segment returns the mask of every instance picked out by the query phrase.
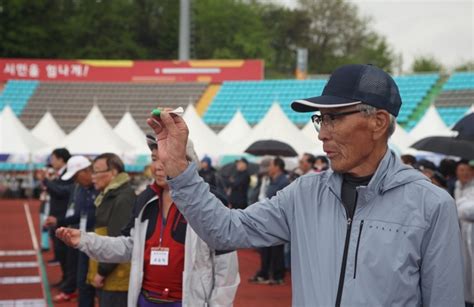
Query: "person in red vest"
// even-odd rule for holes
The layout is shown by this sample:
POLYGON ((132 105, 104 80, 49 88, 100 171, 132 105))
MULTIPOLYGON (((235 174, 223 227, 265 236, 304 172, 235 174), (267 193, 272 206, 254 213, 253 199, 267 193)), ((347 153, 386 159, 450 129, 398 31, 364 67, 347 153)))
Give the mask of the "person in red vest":
MULTIPOLYGON (((67 244, 77 248, 100 261, 121 262, 132 261, 128 298, 128 306, 232 306, 240 279, 236 251, 217 251, 210 249, 206 243, 200 239, 188 224, 172 200, 162 162, 158 160, 156 140, 150 135, 147 140, 152 153, 152 171, 155 181, 137 197, 131 222, 122 232, 123 236, 114 238, 98 236, 94 234, 81 232, 75 229, 59 228, 56 235, 67 244)), ((192 143, 188 143, 187 154, 189 160, 198 162, 192 143)), ((216 196, 227 203, 225 196, 221 195, 212 188, 216 196)))

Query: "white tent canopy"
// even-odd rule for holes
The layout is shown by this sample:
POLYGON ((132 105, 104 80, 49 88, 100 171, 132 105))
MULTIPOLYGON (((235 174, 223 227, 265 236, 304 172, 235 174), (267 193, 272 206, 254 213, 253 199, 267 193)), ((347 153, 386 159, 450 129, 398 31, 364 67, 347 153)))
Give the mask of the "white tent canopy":
POLYGON ((150 151, 147 145, 145 135, 134 119, 130 112, 127 111, 113 130, 118 135, 123 139, 133 146, 136 154, 149 154, 150 151))
POLYGON ((29 154, 46 146, 43 142, 30 133, 30 132, 21 122, 16 116, 10 107, 6 106, 0 114, 0 153, 13 155, 21 158, 14 161, 10 159, 11 162, 29 162, 29 154))
POLYGON ((89 113, 82 123, 80 124, 69 134, 61 145, 69 150, 73 154, 78 154, 95 155, 110 152, 120 155, 135 149, 135 148, 117 135, 113 130, 101 112, 98 106, 94 105, 89 113))
POLYGON ((239 143, 243 139, 249 135, 252 129, 240 111, 241 110, 237 110, 237 111, 234 115, 229 123, 219 132, 218 136, 225 142, 232 144, 239 143))
POLYGON ((31 131, 32 134, 43 142, 48 145, 53 146, 60 144, 64 139, 66 135, 65 133, 58 124, 51 113, 47 111, 36 125, 31 131))
POLYGON ((474 105, 473 103, 466 113, 466 115, 472 113, 474 113, 474 105))
POLYGON ((307 152, 312 152, 315 142, 315 141, 307 138, 286 116, 278 103, 274 103, 264 117, 253 129, 250 135, 240 143, 242 152, 251 144, 259 140, 271 139, 284 142, 290 145, 300 154, 307 152))
POLYGON ((434 105, 431 105, 418 123, 409 134, 413 141, 415 142, 426 137, 433 136, 453 136, 454 134, 445 124, 436 109, 434 105))
POLYGON ((184 119, 189 129, 189 137, 193 142, 197 155, 201 158, 205 155, 213 157, 217 157, 225 153, 226 149, 230 146, 221 140, 213 130, 207 126, 197 112, 193 105, 189 104, 183 116, 183 120, 184 119))
POLYGON ((323 142, 318 139, 318 132, 317 132, 313 123, 310 119, 306 125, 301 129, 301 132, 310 140, 314 143, 314 146, 312 151, 310 152, 313 154, 319 155, 324 154, 322 143, 323 142))
POLYGON ((414 143, 410 135, 409 135, 397 122, 395 130, 393 134, 389 139, 389 143, 395 145, 396 148, 400 150, 400 153, 404 153, 407 152, 408 148, 414 143))

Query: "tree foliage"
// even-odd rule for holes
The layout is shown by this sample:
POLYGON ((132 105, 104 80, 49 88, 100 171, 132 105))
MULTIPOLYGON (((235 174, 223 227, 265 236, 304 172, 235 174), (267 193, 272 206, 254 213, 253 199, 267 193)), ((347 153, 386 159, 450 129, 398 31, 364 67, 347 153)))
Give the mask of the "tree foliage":
POLYGON ((432 56, 430 55, 425 55, 421 56, 416 56, 413 62, 412 67, 413 72, 433 72, 438 71, 438 72, 443 70, 443 67, 439 61, 432 56))
POLYGON ((457 66, 456 66, 454 70, 460 72, 470 71, 474 71, 474 61, 468 61, 464 63, 457 66))
POLYGON ((309 53, 311 57, 310 64, 310 70, 314 72, 323 73, 329 73, 336 67, 343 64, 354 63, 370 63, 390 71, 392 67, 393 55, 384 37, 381 36, 370 29, 370 18, 360 16, 356 5, 344 0, 299 0, 300 9, 308 14, 311 19, 311 23, 308 29, 309 40, 308 45, 309 53))
MULTIPOLYGON (((296 48, 307 48, 309 52, 309 73, 329 73, 337 66, 348 63, 372 63, 390 71, 394 57, 385 39, 370 29, 370 19, 360 16, 355 5, 346 0, 299 0, 299 7, 292 9, 273 4, 261 3, 256 0, 194 0, 191 4, 192 8, 191 23, 191 54, 194 59, 205 59, 260 58, 265 60, 267 76, 278 77, 292 77, 296 67, 296 48)), ((25 0, 0 0, 0 57, 50 58, 131 59, 176 59, 178 54, 179 28, 179 1, 175 0, 25 0)))

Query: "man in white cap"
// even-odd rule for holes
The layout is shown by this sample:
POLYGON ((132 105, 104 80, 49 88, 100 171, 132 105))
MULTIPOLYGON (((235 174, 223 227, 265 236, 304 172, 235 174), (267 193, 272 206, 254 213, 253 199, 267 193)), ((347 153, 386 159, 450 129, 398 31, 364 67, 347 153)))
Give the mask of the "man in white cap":
MULTIPOLYGON (((45 225, 51 227, 70 226, 75 228, 79 228, 85 231, 93 231, 95 223, 95 208, 94 201, 98 193, 93 184, 92 179, 92 165, 89 159, 83 156, 72 156, 67 163, 67 171, 62 175, 61 179, 66 181, 72 179, 76 183, 65 218, 59 219, 50 215, 45 221, 45 225)), ((75 290, 79 288, 79 306, 94 306, 95 288, 86 283, 89 259, 87 255, 83 253, 78 253, 77 249, 68 248, 65 277, 65 281, 60 288, 60 293, 52 298, 56 302, 61 302, 68 301, 76 297, 75 290)))

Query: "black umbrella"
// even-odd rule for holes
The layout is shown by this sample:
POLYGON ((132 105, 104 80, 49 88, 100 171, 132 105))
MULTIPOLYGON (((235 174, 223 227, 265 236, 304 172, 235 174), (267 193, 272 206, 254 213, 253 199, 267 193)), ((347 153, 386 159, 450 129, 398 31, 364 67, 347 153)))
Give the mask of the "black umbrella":
POLYGON ((296 151, 288 144, 280 141, 274 140, 261 140, 255 142, 248 147, 244 152, 258 156, 271 155, 275 156, 294 157, 298 155, 296 151))
POLYGON ((463 140, 456 138, 439 136, 435 136, 431 137, 424 138, 418 141, 411 146, 416 149, 426 151, 464 158, 469 160, 474 159, 474 141, 463 140))
POLYGON ((470 113, 457 122, 452 129, 459 132, 457 138, 461 139, 474 141, 474 113, 470 113))

